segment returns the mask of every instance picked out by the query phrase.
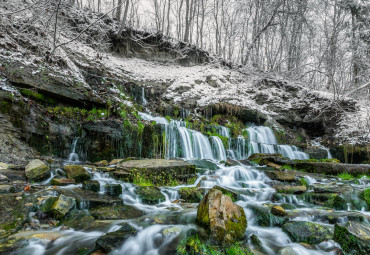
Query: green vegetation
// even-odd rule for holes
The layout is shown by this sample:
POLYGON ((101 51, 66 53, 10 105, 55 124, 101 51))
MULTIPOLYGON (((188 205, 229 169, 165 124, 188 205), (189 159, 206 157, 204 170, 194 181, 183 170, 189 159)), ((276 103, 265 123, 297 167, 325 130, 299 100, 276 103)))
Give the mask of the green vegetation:
POLYGON ((107 109, 98 109, 94 108, 89 111, 86 109, 75 107, 61 107, 57 106, 59 107, 48 107, 47 109, 47 113, 58 120, 71 119, 71 120, 84 121, 94 121, 106 118, 109 116, 107 109))
POLYGON ((299 181, 302 186, 308 186, 307 180, 303 177, 302 178, 301 177, 299 181))
POLYGON ((366 188, 365 190, 360 193, 360 198, 364 200, 365 200, 366 204, 367 202, 367 207, 370 208, 370 188, 366 188))
POLYGON ((243 244, 241 243, 237 243, 233 245, 226 249, 226 254, 229 255, 253 255, 253 254, 247 247, 243 247, 243 244))
POLYGON ((216 133, 213 133, 209 131, 207 133, 208 136, 215 136, 220 138, 222 142, 225 149, 228 149, 229 145, 228 138, 223 136, 216 133))
POLYGON ((177 248, 177 253, 182 255, 186 255, 190 254, 193 255, 197 254, 208 255, 220 255, 221 253, 207 242, 203 241, 199 239, 198 235, 195 234, 181 241, 177 248))
POLYGON ((56 100, 53 99, 49 97, 45 96, 44 95, 31 90, 25 89, 21 89, 20 92, 23 96, 33 99, 37 101, 46 103, 51 104, 55 104, 57 103, 56 100))
POLYGON ((348 173, 344 173, 340 174, 337 176, 343 180, 352 180, 356 178, 352 175, 348 173))

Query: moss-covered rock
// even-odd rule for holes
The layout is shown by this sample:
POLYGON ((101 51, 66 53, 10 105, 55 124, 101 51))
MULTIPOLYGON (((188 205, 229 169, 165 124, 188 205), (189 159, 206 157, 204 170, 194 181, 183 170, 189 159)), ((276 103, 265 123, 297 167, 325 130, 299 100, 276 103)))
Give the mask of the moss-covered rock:
POLYGON ((137 234, 137 230, 130 225, 126 223, 118 230, 113 232, 106 233, 108 234, 102 236, 97 239, 96 244, 97 248, 100 248, 104 250, 104 251, 108 253, 121 247, 123 244, 129 237, 134 236, 137 234))
POLYGON ((202 199, 204 197, 203 194, 203 190, 199 188, 195 187, 188 187, 184 188, 181 188, 179 191, 180 198, 189 203, 199 203, 202 199))
POLYGON ((0 185, 0 194, 9 193, 14 193, 15 191, 15 187, 12 185, 0 185))
POLYGON ((67 165, 63 167, 69 179, 73 179, 78 183, 80 183, 87 180, 90 180, 91 178, 90 174, 88 173, 86 169, 79 165, 67 165))
POLYGON ((99 192, 100 190, 100 185, 99 181, 95 180, 90 180, 88 181, 84 181, 82 187, 84 190, 88 190, 96 192, 99 192))
POLYGON ((105 167, 109 165, 108 161, 106 160, 100 160, 102 161, 94 162, 93 165, 101 167, 105 167))
POLYGON ((275 205, 271 208, 271 212, 273 215, 283 217, 287 215, 287 213, 284 209, 283 207, 276 205, 275 205))
POLYGON ((247 220, 243 208, 233 203, 230 197, 224 194, 219 190, 215 189, 211 189, 199 204, 197 214, 197 223, 206 228, 210 233, 211 240, 220 243, 231 244, 243 238, 247 225, 247 220))
POLYGON ((294 221, 286 223, 282 226, 282 230, 291 238, 293 242, 302 242, 310 244, 316 244, 328 239, 331 239, 332 236, 328 227, 316 223, 301 221, 294 221))
POLYGON ((258 225, 265 227, 268 227, 281 226, 288 220, 286 217, 282 217, 278 216, 272 214, 269 207, 264 205, 251 204, 247 206, 249 207, 247 208, 251 209, 253 214, 256 218, 258 225))
POLYGON ((104 189, 107 195, 109 195, 115 197, 119 197, 122 193, 122 186, 119 184, 106 184, 108 185, 104 185, 104 189))
POLYGON ((266 171, 264 172, 269 178, 273 180, 284 181, 294 181, 295 179, 295 171, 288 170, 286 171, 266 171))
POLYGON ((40 160, 39 159, 35 159, 35 160, 30 161, 25 168, 25 174, 27 178, 28 179, 34 181, 41 181, 48 178, 50 175, 50 170, 49 166, 40 160))
POLYGON ((221 191, 223 195, 225 195, 229 196, 232 200, 234 202, 236 202, 238 200, 239 196, 236 192, 228 188, 223 187, 219 186, 214 186, 213 189, 216 189, 221 191))
POLYGON ((359 255, 366 255, 370 254, 370 224, 363 224, 350 221, 342 225, 336 224, 334 232, 334 240, 339 243, 344 251, 348 254, 359 255))
POLYGON ((60 219, 65 217, 69 211, 70 211, 75 208, 76 208, 76 203, 75 199, 71 197, 67 197, 63 195, 61 195, 57 197, 50 197, 46 199, 40 208, 41 210, 42 211, 51 215, 56 218, 60 219))
POLYGON ((136 192, 139 197, 143 203, 148 204, 157 204, 161 202, 165 201, 165 197, 161 192, 159 188, 155 187, 151 187, 147 186, 148 187, 137 187, 136 192))
POLYGON ((305 186, 296 186, 280 185, 276 185, 278 186, 274 186, 274 187, 278 193, 291 194, 299 194, 303 193, 307 191, 307 187, 305 186))
POLYGON ((367 205, 367 209, 370 210, 370 188, 368 188, 364 190, 360 193, 359 197, 365 201, 367 205))
POLYGON ((115 205, 117 206, 103 207, 98 207, 90 210, 91 215, 96 219, 101 220, 113 220, 126 219, 130 219, 139 217, 143 215, 143 212, 131 206, 125 205, 115 205))
POLYGON ((62 179, 54 178, 50 181, 50 185, 60 186, 64 186, 74 184, 76 183, 75 180, 71 179, 62 179))

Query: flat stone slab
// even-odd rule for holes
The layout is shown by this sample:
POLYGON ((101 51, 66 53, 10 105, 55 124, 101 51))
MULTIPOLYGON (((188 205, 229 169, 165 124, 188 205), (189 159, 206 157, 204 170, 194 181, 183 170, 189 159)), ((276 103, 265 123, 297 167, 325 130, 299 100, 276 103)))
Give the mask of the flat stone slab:
POLYGON ((191 164, 182 160, 153 159, 148 159, 146 160, 132 160, 121 163, 116 166, 117 170, 112 175, 117 178, 136 183, 144 182, 148 183, 149 181, 152 185, 159 186, 174 186, 187 181, 190 178, 194 177, 196 174, 196 164, 191 164))
POLYGON ((100 194, 93 191, 80 189, 81 188, 67 189, 60 188, 55 190, 57 191, 57 192, 64 195, 65 196, 72 197, 76 199, 77 207, 82 207, 82 205, 86 206, 86 203, 88 208, 94 208, 100 206, 105 206, 122 205, 123 203, 122 199, 120 198, 115 198, 104 194, 100 194))

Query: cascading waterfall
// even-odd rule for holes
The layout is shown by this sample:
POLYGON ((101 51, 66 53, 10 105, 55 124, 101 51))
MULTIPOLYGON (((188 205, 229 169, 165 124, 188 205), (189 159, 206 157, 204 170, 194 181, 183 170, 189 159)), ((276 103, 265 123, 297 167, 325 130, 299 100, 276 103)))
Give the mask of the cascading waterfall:
POLYGON ((214 136, 210 137, 210 138, 212 142, 212 147, 213 155, 215 155, 215 160, 220 161, 227 161, 226 154, 222 141, 219 137, 214 136))
POLYGON ((79 137, 75 137, 74 139, 73 137, 72 148, 71 153, 69 155, 67 161, 67 163, 72 164, 72 163, 75 164, 79 163, 79 158, 77 153, 76 152, 76 147, 79 137))
POLYGON ((147 105, 147 101, 145 97, 145 90, 143 86, 142 89, 142 105, 145 105, 143 106, 147 105))

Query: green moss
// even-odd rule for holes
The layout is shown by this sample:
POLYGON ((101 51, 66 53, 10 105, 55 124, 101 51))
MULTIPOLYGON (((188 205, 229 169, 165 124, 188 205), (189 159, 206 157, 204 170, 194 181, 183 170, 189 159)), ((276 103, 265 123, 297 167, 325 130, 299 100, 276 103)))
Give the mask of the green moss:
POLYGON ((21 89, 20 92, 23 96, 33 99, 38 101, 47 103, 51 104, 55 104, 57 103, 56 100, 53 99, 49 97, 45 96, 44 95, 31 90, 25 89, 21 89))
POLYGON ((324 162, 335 163, 340 163, 340 160, 338 159, 333 158, 331 159, 320 159, 320 162, 324 162))
POLYGON ((247 247, 243 247, 243 244, 239 243, 237 243, 227 248, 225 253, 228 255, 253 255, 253 253, 247 247))
POLYGON ((219 251, 213 246, 212 246, 207 242, 200 239, 199 239, 198 235, 195 234, 185 239, 183 239, 177 247, 177 254, 186 255, 220 255, 223 254, 219 251))
POLYGON ((353 180, 355 177, 348 173, 343 173, 341 174, 340 174, 337 176, 343 180, 353 180))
POLYGON ((301 177, 299 181, 302 186, 307 186, 308 185, 307 181, 303 176, 302 179, 301 177))
POLYGON ((281 169, 282 170, 293 170, 292 166, 287 164, 286 164, 282 166, 281 169))
POLYGON ((365 200, 366 204, 367 202, 367 207, 370 208, 370 188, 367 188, 360 193, 360 198, 364 200, 365 200))
POLYGON ((211 137, 211 136, 215 136, 220 138, 222 142, 225 149, 228 149, 229 145, 229 141, 228 138, 218 134, 219 133, 213 132, 213 133, 209 131, 208 130, 207 135, 211 137))

